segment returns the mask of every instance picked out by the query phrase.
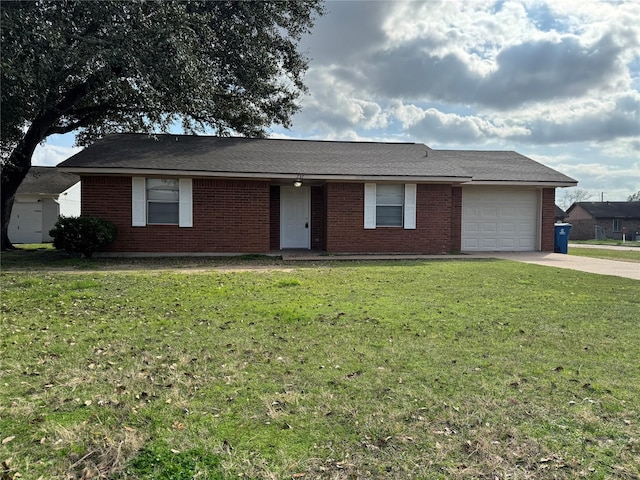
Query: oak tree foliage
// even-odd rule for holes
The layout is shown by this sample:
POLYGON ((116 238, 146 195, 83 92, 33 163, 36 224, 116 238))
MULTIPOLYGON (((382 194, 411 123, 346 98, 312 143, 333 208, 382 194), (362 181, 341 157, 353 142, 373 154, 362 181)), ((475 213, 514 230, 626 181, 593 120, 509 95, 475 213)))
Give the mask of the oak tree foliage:
POLYGON ((105 2, 58 0, 0 2, 1 71, 2 249, 9 247, 7 228, 15 192, 29 169, 34 148, 51 135, 75 131, 78 145, 85 145, 109 133, 166 131, 178 122, 185 133, 200 133, 209 128, 222 135, 232 132, 248 136, 263 136, 267 127, 276 123, 287 127, 298 107, 297 100, 305 91, 303 76, 307 68, 307 59, 297 48, 302 35, 309 32, 317 15, 324 13, 321 0, 295 1, 147 1, 105 2))

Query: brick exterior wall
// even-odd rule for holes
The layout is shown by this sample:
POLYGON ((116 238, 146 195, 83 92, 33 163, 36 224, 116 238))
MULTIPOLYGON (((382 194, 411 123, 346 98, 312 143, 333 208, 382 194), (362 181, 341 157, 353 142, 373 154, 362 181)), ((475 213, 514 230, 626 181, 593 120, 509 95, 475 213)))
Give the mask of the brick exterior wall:
POLYGON ((541 251, 548 252, 554 252, 555 234, 555 229, 554 225, 555 221, 555 188, 544 188, 542 191, 542 204, 541 209, 542 215, 541 224, 542 222, 541 235, 541 251))
POLYGON ((313 186, 311 188, 311 250, 325 250, 326 232, 326 224, 325 191, 325 187, 313 186))
POLYGON ((405 253, 432 254, 448 254, 453 250, 451 229, 452 225, 451 215, 454 211, 452 189, 451 185, 439 185, 421 184, 417 185, 416 218, 416 230, 408 230, 398 227, 382 227, 364 230, 364 187, 362 183, 327 183, 326 188, 327 233, 326 250, 330 253, 405 253))
POLYGON ((461 251, 462 237, 462 187, 452 187, 452 198, 451 231, 451 252, 456 253, 461 251))
MULTIPOLYGON (((143 227, 131 227, 131 178, 122 176, 82 176, 82 215, 104 218, 113 221, 118 230, 117 239, 108 249, 114 252, 264 253, 280 250, 280 188, 260 180, 237 180, 193 178, 193 228, 183 228, 173 225, 150 225, 143 227)), ((360 183, 336 183, 311 187, 311 249, 334 253, 391 253, 446 254, 459 251, 461 244, 462 188, 449 185, 417 184, 416 213, 416 229, 408 230, 398 227, 379 227, 375 229, 364 229, 364 185, 360 183)), ((542 192, 542 217, 541 250, 553 252, 554 245, 555 188, 544 188, 542 192)))
POLYGON ((268 253, 270 248, 270 237, 269 210, 270 190, 269 181, 232 180, 193 178, 193 228, 183 228, 173 225, 151 225, 140 227, 131 227, 131 177, 83 176, 82 181, 82 215, 98 217, 111 220, 118 228, 116 241, 109 246, 109 251, 122 252, 157 252, 268 253))
MULTIPOLYGON (((569 235, 569 240, 584 240, 595 239, 595 226, 604 228, 604 234, 606 238, 620 240, 622 239, 622 232, 613 232, 613 218, 585 219, 575 219, 567 218, 564 220, 572 225, 569 235)), ((626 240, 640 240, 640 220, 626 220, 622 219, 622 227, 626 227, 626 240)))
POLYGON ((271 186, 270 189, 270 250, 275 251, 280 249, 280 186, 271 186))

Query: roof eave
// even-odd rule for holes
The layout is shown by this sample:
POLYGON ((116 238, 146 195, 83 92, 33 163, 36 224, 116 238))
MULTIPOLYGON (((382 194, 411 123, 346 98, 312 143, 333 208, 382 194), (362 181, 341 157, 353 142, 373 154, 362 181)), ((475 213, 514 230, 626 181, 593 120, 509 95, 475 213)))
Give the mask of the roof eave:
POLYGON ((530 186, 553 187, 573 187, 577 185, 577 181, 572 182, 566 181, 562 182, 558 181, 539 181, 535 180, 529 181, 512 181, 504 180, 506 181, 494 180, 473 180, 463 185, 482 185, 503 186, 507 185, 512 186, 530 186))
POLYGON ((305 180, 344 181, 390 181, 442 183, 462 183, 472 181, 471 177, 465 176, 446 176, 384 175, 356 175, 334 174, 308 174, 303 172, 297 173, 265 172, 230 172, 187 170, 148 169, 102 168, 79 167, 57 167, 62 171, 81 175, 85 174, 129 176, 152 176, 165 175, 183 177, 212 177, 235 178, 264 179, 289 179, 294 180, 300 176, 305 180))

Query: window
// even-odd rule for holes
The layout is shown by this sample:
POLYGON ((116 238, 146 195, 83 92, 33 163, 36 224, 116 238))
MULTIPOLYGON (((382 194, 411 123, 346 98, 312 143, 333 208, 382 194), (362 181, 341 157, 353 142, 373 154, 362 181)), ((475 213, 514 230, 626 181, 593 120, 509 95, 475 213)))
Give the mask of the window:
POLYGON ((621 232, 622 230, 622 220, 620 219, 614 219, 613 222, 613 232, 621 232))
POLYGON ((188 178, 174 179, 167 179, 132 177, 132 226, 145 226, 149 224, 177 225, 181 227, 192 227, 192 179, 188 178))
POLYGON ((376 226, 394 226, 399 227, 403 226, 404 187, 402 184, 396 185, 389 185, 385 184, 376 186, 376 226))
POLYGON ((417 184, 384 184, 366 183, 364 186, 364 229, 374 229, 378 227, 401 227, 405 229, 416 229, 416 206, 417 184))
POLYGON ((179 224, 179 185, 177 179, 154 179, 150 178, 146 180, 147 216, 147 224, 179 224))

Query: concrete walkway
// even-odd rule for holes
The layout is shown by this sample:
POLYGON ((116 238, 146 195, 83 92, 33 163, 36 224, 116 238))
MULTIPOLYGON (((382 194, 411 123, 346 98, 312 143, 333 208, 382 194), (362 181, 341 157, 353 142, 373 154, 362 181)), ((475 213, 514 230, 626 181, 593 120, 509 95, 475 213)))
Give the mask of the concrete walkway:
POLYGON ((422 255, 400 254, 368 254, 346 255, 329 255, 318 252, 300 251, 282 252, 283 261, 361 261, 400 260, 438 260, 445 261, 456 260, 489 259, 494 258, 534 264, 552 267, 569 269, 598 274, 616 276, 640 280, 640 263, 618 261, 546 252, 493 252, 453 255, 422 255))

